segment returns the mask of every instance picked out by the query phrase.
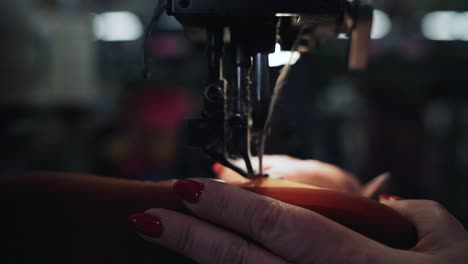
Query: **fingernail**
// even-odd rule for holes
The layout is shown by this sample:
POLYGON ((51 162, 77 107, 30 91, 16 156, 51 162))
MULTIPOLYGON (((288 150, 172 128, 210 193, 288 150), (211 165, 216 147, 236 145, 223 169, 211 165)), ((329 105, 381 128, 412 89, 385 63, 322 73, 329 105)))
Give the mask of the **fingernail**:
POLYGON ((191 180, 182 180, 176 182, 173 187, 174 192, 178 195, 184 200, 191 203, 197 203, 204 189, 204 185, 198 182, 191 180))
POLYGON ((403 200, 403 198, 400 198, 402 197, 386 194, 381 194, 383 195, 379 195, 379 198, 383 200, 392 200, 396 201, 403 200))
POLYGON ((131 216, 130 216, 128 220, 130 225, 132 225, 138 232, 148 236, 156 238, 161 236, 163 229, 163 227, 161 221, 156 217, 152 215, 144 213, 138 213, 131 216))
POLYGON ((213 164, 212 169, 213 172, 218 175, 221 173, 224 168, 223 165, 217 162, 213 164))

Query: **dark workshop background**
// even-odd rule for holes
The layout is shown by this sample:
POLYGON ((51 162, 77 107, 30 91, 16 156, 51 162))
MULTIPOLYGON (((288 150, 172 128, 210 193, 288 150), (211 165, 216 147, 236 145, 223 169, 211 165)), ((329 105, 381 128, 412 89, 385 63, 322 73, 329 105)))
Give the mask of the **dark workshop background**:
MULTIPOLYGON (((184 35, 175 21, 164 16, 153 33, 151 45, 153 81, 142 81, 142 34, 156 1, 142 0, 17 0, 0 2, 0 175, 13 175, 40 170, 83 172, 107 176, 152 180, 175 178, 212 176, 211 162, 198 152, 184 147, 182 123, 185 117, 196 115, 201 109, 202 84, 206 74, 203 49, 191 43, 184 35)), ((359 74, 348 73, 346 69, 347 40, 335 40, 302 57, 294 67, 280 99, 267 152, 287 154, 302 158, 323 160, 345 168, 364 182, 381 173, 391 171, 393 179, 388 191, 403 197, 435 199, 444 204, 467 225, 468 221, 468 137, 468 2, 451 0, 401 1, 380 0, 376 7, 388 16, 380 39, 373 40, 369 70, 359 74)))

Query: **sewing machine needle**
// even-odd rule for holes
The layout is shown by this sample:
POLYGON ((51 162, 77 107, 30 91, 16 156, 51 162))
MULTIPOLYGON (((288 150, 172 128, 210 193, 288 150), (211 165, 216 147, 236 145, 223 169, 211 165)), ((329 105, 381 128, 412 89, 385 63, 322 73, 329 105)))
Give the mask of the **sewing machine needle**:
POLYGON ((263 176, 263 160, 265 141, 265 134, 263 130, 260 134, 260 135, 257 147, 258 157, 258 166, 259 166, 258 170, 258 174, 259 176, 263 176))

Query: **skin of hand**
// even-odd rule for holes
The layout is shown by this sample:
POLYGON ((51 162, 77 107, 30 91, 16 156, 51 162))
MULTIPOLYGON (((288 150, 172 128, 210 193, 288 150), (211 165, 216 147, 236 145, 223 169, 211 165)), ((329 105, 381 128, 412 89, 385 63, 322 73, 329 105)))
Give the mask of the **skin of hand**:
MULTIPOLYGON (((359 194, 365 197, 371 197, 386 185, 390 178, 390 173, 385 173, 373 179, 364 186, 353 176, 349 173, 333 165, 315 160, 302 160, 284 155, 274 155, 272 156, 264 156, 263 161, 263 167, 264 173, 268 174, 269 178, 278 179, 282 179, 312 185, 319 187, 352 193, 359 194)), ((218 178, 228 183, 238 184, 239 183, 248 182, 249 180, 243 177, 232 170, 218 163, 214 163, 213 170, 218 178)), ((234 160, 233 164, 245 170, 245 164, 243 160, 234 160)), ((252 164, 254 168, 258 168, 258 157, 252 158, 252 164)))
POLYGON ((178 181, 174 186, 174 190, 184 201, 185 205, 196 217, 191 216, 163 209, 150 209, 144 213, 132 215, 129 220, 145 240, 168 248, 201 263, 360 263, 387 264, 401 263, 420 264, 451 263, 455 264, 468 262, 468 235, 463 226, 439 204, 433 201, 413 200, 402 200, 397 197, 383 197, 381 202, 403 214, 417 227, 419 241, 416 246, 409 250, 398 250, 383 245, 358 234, 316 213, 241 189, 232 185, 206 179, 178 181))

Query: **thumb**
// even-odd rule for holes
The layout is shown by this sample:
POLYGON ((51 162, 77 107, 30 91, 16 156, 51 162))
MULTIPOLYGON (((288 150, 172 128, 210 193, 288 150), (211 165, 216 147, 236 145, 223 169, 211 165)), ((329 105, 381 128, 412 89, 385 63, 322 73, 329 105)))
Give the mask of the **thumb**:
POLYGON ((226 167, 219 163, 214 163, 212 167, 213 172, 214 172, 219 179, 231 184, 236 183, 242 183, 247 182, 250 180, 240 175, 236 172, 226 167))
POLYGON ((389 197, 384 195, 380 197, 380 202, 394 209, 400 213, 415 225, 418 235, 418 239, 419 241, 414 250, 419 251, 429 251, 444 248, 458 241, 466 239, 467 234, 464 226, 439 203, 434 201, 426 200, 401 200, 397 197, 389 197))

